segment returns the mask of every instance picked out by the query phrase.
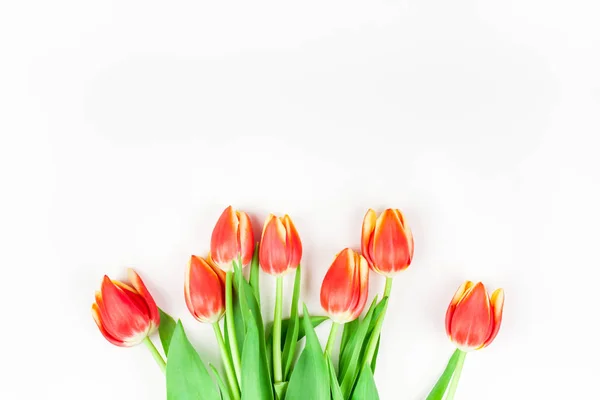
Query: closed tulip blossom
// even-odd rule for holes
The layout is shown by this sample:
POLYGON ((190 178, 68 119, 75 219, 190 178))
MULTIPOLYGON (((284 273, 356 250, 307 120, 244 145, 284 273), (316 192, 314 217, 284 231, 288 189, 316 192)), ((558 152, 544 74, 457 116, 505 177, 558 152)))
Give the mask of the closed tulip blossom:
POLYGON ((335 340, 335 336, 339 325, 352 321, 359 317, 365 307, 368 295, 368 286, 369 268, 368 263, 365 258, 353 250, 346 248, 338 254, 327 272, 322 283, 320 295, 321 304, 323 308, 329 315, 333 322, 328 342, 325 350, 326 354, 330 354, 335 340))
POLYGON ((489 297, 483 284, 467 281, 458 288, 447 310, 446 317, 446 331, 450 339, 460 350, 465 351, 477 350, 487 346, 492 342, 498 333, 501 324, 504 300, 504 293, 502 289, 498 289, 489 297))
POLYGON ((302 254, 302 244, 297 231, 290 217, 286 215, 282 218, 276 216, 271 214, 267 219, 264 225, 262 234, 259 252, 259 260, 262 270, 270 275, 279 276, 298 266, 300 262, 302 254))
POLYGON ((128 269, 129 284, 110 279, 108 276, 104 276, 100 291, 96 292, 95 301, 92 306, 92 315, 102 335, 112 344, 122 347, 129 347, 137 345, 143 342, 148 346, 163 372, 165 367, 164 361, 148 337, 158 328, 160 321, 160 314, 156 304, 143 282, 134 270, 128 269))
POLYGON ((456 345, 457 349, 450 360, 446 369, 427 398, 429 400, 440 399, 445 395, 445 400, 453 400, 456 392, 467 352, 481 349, 489 345, 497 336, 502 320, 504 300, 504 291, 500 289, 495 290, 489 297, 484 286, 481 282, 475 284, 470 281, 466 281, 457 290, 447 310, 445 322, 447 334, 451 341, 456 345))
POLYGON ((188 264, 185 276, 184 291, 186 304, 189 310, 198 321, 211 324, 219 321, 222 317, 225 311, 225 273, 217 267, 210 264, 205 260, 196 256, 192 256, 188 264))
POLYGON ((412 233, 404 218, 403 214, 397 209, 387 209, 378 217, 374 210, 369 209, 364 219, 362 228, 361 249, 362 253, 369 263, 370 267, 377 273, 390 278, 409 267, 413 258, 414 244, 412 233))
POLYGON ((321 287, 320 298, 322 307, 329 315, 334 322, 341 324, 354 320, 361 314, 366 304, 368 293, 368 278, 369 269, 368 264, 365 258, 351 249, 347 248, 340 252, 336 257, 326 274, 321 287))
POLYGON ((254 250, 254 240, 252 228, 250 220, 248 216, 245 212, 235 211, 231 205, 223 211, 212 232, 210 249, 211 253, 211 257, 215 264, 225 272, 233 270, 233 263, 238 261, 241 257, 241 263, 240 268, 250 263, 254 250))

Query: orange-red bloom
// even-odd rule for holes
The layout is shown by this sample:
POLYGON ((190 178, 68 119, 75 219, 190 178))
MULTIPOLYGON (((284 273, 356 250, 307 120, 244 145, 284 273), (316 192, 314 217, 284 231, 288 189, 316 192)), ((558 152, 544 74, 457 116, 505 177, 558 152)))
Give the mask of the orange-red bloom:
POLYGON ((238 260, 241 255, 242 262, 242 266, 248 265, 251 261, 254 250, 254 240, 252 228, 250 220, 248 216, 245 212, 235 211, 230 205, 224 211, 217 222, 212 234, 210 247, 212 260, 225 272, 233 270, 233 262, 238 260))
POLYGON ((131 285, 109 279, 108 276, 104 276, 100 291, 96 292, 95 302, 92 306, 92 315, 102 334, 111 343, 123 347, 129 347, 139 344, 158 327, 160 320, 159 311, 153 299, 140 278, 133 270, 129 268, 128 277, 131 285))
POLYGON ((225 273, 217 267, 212 265, 202 258, 192 255, 185 275, 184 292, 186 304, 189 310, 196 319, 201 322, 212 323, 218 322, 222 317, 225 311, 225 273))
POLYGON ((357 318, 362 312, 365 306, 368 294, 368 287, 369 267, 365 258, 353 250, 346 248, 338 254, 329 269, 324 278, 320 294, 321 304, 323 308, 330 316, 333 321, 339 323, 344 323, 349 322, 357 318))
POLYGON ((414 244, 412 233, 404 218, 403 214, 398 209, 386 209, 378 218, 374 210, 369 209, 363 221, 361 247, 362 253, 369 263, 372 269, 376 272, 387 277, 392 277, 399 272, 405 270, 410 265, 413 256, 414 244))
POLYGON ((481 282, 475 283, 467 281, 459 287, 448 308, 446 315, 446 331, 449 337, 458 348, 464 351, 476 350, 488 346, 495 338, 499 330, 502 318, 504 299, 504 293, 502 289, 495 290, 489 298, 485 288, 481 282))
POLYGON ((277 276, 285 274, 289 270, 297 267, 300 263, 302 252, 302 246, 300 238, 291 218, 287 215, 281 218, 271 214, 267 219, 264 225, 262 233, 259 251, 259 261, 263 271, 269 274, 277 276))

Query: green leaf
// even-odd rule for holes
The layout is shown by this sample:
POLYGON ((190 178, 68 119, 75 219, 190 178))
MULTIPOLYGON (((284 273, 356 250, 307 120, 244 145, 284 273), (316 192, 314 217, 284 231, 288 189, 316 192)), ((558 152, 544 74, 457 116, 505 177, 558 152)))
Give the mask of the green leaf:
POLYGON ((327 363, 329 371, 330 382, 331 390, 331 400, 345 400, 341 390, 335 370, 333 363, 330 356, 328 354, 327 359, 327 363))
MULTIPOLYGON (((359 372, 361 369, 361 363, 359 363, 361 352, 364 346, 366 336, 376 307, 377 298, 375 298, 370 308, 365 317, 361 322, 358 329, 348 343, 346 350, 339 364, 345 368, 340 370, 340 376, 342 380, 341 384, 341 388, 344 398, 348 398, 353 388, 359 372)), ((383 301, 388 301, 385 297, 383 301)))
POLYGON ((247 320, 248 322, 246 332, 245 341, 242 354, 242 371, 241 382, 242 400, 273 400, 273 389, 271 384, 271 380, 266 358, 266 351, 264 345, 264 340, 261 340, 258 327, 255 319, 251 314, 247 320))
POLYGON ((301 268, 300 264, 296 269, 294 286, 292 299, 290 316, 289 320, 290 322, 285 336, 282 331, 282 337, 285 337, 285 342, 283 346, 282 360, 284 368, 283 374, 284 380, 287 380, 290 376, 292 365, 294 359, 296 346, 298 339, 299 330, 300 326, 298 314, 298 305, 300 293, 301 279, 301 268))
POLYGON ((276 395, 276 399, 279 400, 283 400, 285 397, 287 389, 288 383, 289 382, 280 382, 278 383, 274 383, 274 387, 276 395))
MULTIPOLYGON (((387 307, 389 297, 384 297, 377 305, 374 311, 368 331, 361 353, 361 367, 367 360, 363 359, 367 356, 365 354, 369 345, 370 341, 373 340, 377 340, 375 351, 372 358, 369 362, 372 365, 376 364, 374 362, 379 352, 377 351, 380 340, 381 325, 383 324, 383 319, 385 316, 385 311, 387 307), (373 334, 377 334, 378 338, 373 339, 373 334), (380 328, 376 329, 378 324, 380 328)), ((373 366, 371 368, 372 373, 374 371, 373 366)))
POLYGON ((222 400, 231 400, 229 389, 225 383, 217 369, 211 364, 209 362, 209 366, 211 370, 215 376, 218 386, 220 390, 222 400))
POLYGON ((448 386, 456 368, 460 353, 460 350, 457 348, 449 360, 447 365, 444 371, 431 391, 425 400, 441 400, 444 396, 448 386))
POLYGON ((210 376, 200 357, 189 341, 186 335, 181 321, 178 321, 172 337, 169 349, 169 356, 166 370, 167 392, 167 400, 220 400, 221 397, 210 376))
POLYGON ((350 339, 354 334, 358 328, 360 321, 358 318, 354 320, 345 324, 344 325, 344 326, 340 348, 340 355, 344 353, 347 344, 350 339))
POLYGON ((259 273, 260 271, 258 254, 259 256, 259 249, 260 243, 257 243, 254 252, 251 264, 249 281, 251 287, 258 304, 260 307, 260 300, 259 279, 259 273))
POLYGON ((176 326, 175 320, 168 314, 159 308, 160 318, 159 330, 159 335, 161 343, 165 356, 168 356, 168 351, 172 336, 176 326))
POLYGON ((378 355, 381 341, 381 334, 380 337, 378 339, 372 362, 371 364, 371 368, 374 375, 376 367, 377 359, 378 355))
MULTIPOLYGON (((330 400, 329 370, 320 344, 309 318, 304 318, 303 322, 306 334, 306 345, 297 363, 292 372, 290 380, 287 389, 286 400, 303 400, 307 399, 316 400, 330 400)), ((306 307, 304 304, 304 316, 310 316, 306 307)))
MULTIPOLYGON (((375 296, 365 316, 362 320, 357 319, 352 322, 356 322, 356 323, 352 333, 348 335, 347 342, 339 358, 339 375, 342 380, 345 377, 348 367, 353 366, 355 370, 354 377, 355 379, 360 367, 358 364, 358 360, 364 347, 365 337, 367 337, 371 323, 377 304, 378 297, 375 296), (349 362, 353 359, 355 360, 351 363, 349 362)), ((344 334, 346 331, 344 326, 344 328, 344 334)))
POLYGON ((371 369, 368 365, 363 368, 361 372, 355 389, 352 395, 351 400, 379 400, 379 396, 371 369))

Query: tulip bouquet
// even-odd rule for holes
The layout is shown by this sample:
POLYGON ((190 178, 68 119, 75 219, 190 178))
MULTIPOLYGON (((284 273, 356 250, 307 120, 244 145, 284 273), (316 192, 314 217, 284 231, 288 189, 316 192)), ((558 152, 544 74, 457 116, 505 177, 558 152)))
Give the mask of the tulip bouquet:
MULTIPOLYGON (((102 335, 112 344, 123 347, 145 344, 166 376, 167 400, 330 400, 364 400, 379 399, 374 377, 381 333, 394 277, 409 266, 413 257, 413 236, 401 212, 392 208, 378 215, 372 209, 367 212, 362 227, 361 254, 347 247, 337 254, 324 277, 320 294, 321 305, 328 316, 311 316, 304 304, 300 313, 300 302, 302 243, 290 216, 269 216, 264 224, 260 241, 255 243, 250 219, 247 214, 228 207, 219 218, 212 233, 209 253, 206 258, 192 255, 185 271, 184 288, 185 304, 195 319, 212 326, 220 352, 223 369, 205 363, 189 341, 181 321, 177 321, 159 308, 136 272, 129 270, 129 283, 112 280, 105 276, 92 308, 93 317, 102 335), (266 324, 262 314, 259 275, 261 270, 275 279, 276 296, 272 322, 266 324), (370 270, 385 277, 385 290, 380 300, 376 295, 366 311, 370 270), (323 350, 314 328, 328 319, 332 321, 329 337, 323 350), (291 297, 290 317, 283 319, 283 296, 291 297), (293 293, 284 293, 284 278, 294 278, 293 293), (157 330, 163 353, 158 350, 150 338, 157 330), (333 347, 340 341, 337 360, 332 359, 333 347), (305 339, 304 347, 300 349, 300 339, 305 339), (336 340, 342 327, 341 341, 336 340)), ((456 292, 446 313, 446 332, 457 348, 427 399, 453 399, 467 352, 488 346, 499 331, 504 300, 503 291, 499 288, 489 298, 483 284, 467 281, 456 292)))

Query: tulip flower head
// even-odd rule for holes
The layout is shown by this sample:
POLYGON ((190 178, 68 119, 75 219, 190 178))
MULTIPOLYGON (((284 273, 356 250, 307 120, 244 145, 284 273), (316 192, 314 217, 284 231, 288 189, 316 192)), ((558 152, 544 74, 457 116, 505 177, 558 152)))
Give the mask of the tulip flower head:
POLYGON ((368 288, 369 266, 367 261, 363 256, 352 250, 347 248, 340 252, 336 257, 326 274, 323 281, 321 289, 320 298, 322 307, 330 316, 333 321, 337 323, 347 323, 357 318, 362 312, 366 304, 368 293, 368 288))
POLYGON ((225 311, 225 275, 223 271, 202 258, 192 255, 185 275, 184 292, 186 304, 189 310, 198 321, 212 324, 219 321, 222 317, 225 311))
POLYGON ((92 315, 103 336, 112 344, 123 347, 129 347, 139 344, 159 326, 160 318, 158 309, 153 299, 140 278, 133 270, 129 268, 128 275, 131 286, 122 282, 112 280, 104 276, 100 291, 96 292, 95 302, 92 306, 92 315))
POLYGON ((478 350, 487 346, 492 342, 498 333, 502 318, 504 299, 504 293, 502 289, 495 290, 489 298, 483 284, 467 281, 459 287, 448 308, 446 315, 446 332, 453 343, 462 351, 478 350))
POLYGON ((212 233, 210 249, 212 259, 219 268, 226 272, 233 270, 233 262, 238 260, 240 256, 242 261, 242 266, 248 265, 251 261, 254 250, 254 240, 252 228, 250 220, 248 216, 245 212, 236 211, 229 205, 223 212, 216 224, 212 233))
POLYGON ((302 244, 297 231, 290 217, 286 215, 282 218, 270 214, 264 225, 262 233, 259 251, 259 259, 260 265, 263 271, 271 275, 278 276, 284 275, 288 271, 297 267, 300 263, 302 252, 302 244))
POLYGON ((398 209, 386 209, 378 218, 374 210, 369 209, 364 219, 362 228, 361 249, 362 253, 369 263, 370 267, 376 272, 387 277, 391 277, 404 270, 411 264, 414 248, 414 243, 412 233, 404 218, 403 214, 398 209))

